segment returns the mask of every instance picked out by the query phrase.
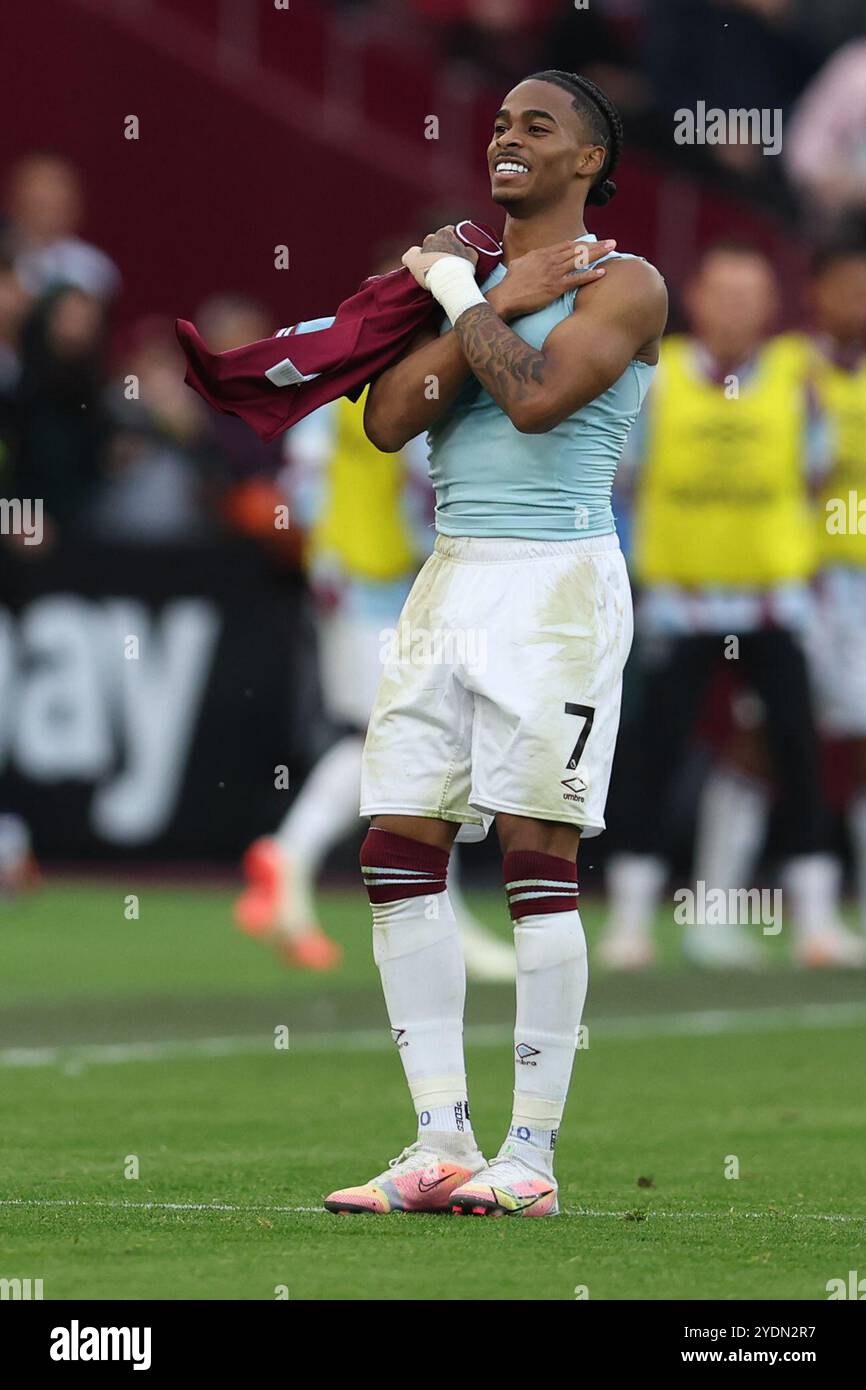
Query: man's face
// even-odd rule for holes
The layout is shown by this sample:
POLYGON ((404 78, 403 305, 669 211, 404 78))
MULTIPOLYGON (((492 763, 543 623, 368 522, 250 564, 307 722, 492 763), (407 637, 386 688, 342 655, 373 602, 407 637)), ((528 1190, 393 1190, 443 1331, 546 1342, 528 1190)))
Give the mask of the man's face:
POLYGON ((815 278, 812 288, 812 298, 818 327, 844 343, 866 342, 866 254, 852 255, 832 261, 815 278))
POLYGON ((233 306, 225 305, 202 317, 201 324, 203 334, 211 351, 217 353, 231 350, 243 345, 261 340, 269 336, 271 329, 267 318, 252 306, 233 306))
POLYGON ((0 342, 9 339, 14 339, 29 305, 29 297, 21 285, 13 270, 0 267, 0 342))
POLYGON ((720 250, 709 253, 686 291, 685 304, 692 329, 698 337, 721 346, 729 344, 733 350, 760 341, 771 329, 777 310, 777 287, 774 273, 768 260, 759 253, 720 250))
POLYGON ((104 312, 101 302, 95 297, 76 289, 70 289, 59 296, 52 308, 48 322, 48 341, 54 352, 60 357, 69 358, 84 357, 98 348, 102 332, 104 312))
POLYGON ((493 138, 487 150, 493 200, 516 216, 524 216, 561 200, 573 184, 577 175, 595 173, 602 166, 605 150, 587 141, 570 94, 553 83, 537 80, 527 80, 517 85, 506 97, 502 108, 495 117, 493 138))
POLYGON ((77 177, 72 169, 64 161, 46 157, 36 157, 20 165, 14 174, 9 203, 9 212, 12 219, 26 236, 48 241, 74 233, 81 215, 81 197, 77 177))

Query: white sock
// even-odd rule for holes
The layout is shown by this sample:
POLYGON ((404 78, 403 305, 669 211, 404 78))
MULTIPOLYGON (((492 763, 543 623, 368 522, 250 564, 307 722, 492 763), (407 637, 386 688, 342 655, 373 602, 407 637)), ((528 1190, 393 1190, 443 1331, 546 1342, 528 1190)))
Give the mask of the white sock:
POLYGON ((459 1100, 451 1104, 442 1105, 423 1110, 418 1115, 418 1129, 419 1139, 429 1135, 436 1135, 445 1133, 472 1134, 472 1129, 469 1114, 468 1100, 459 1100))
POLYGON ((800 940, 840 927, 839 903, 840 899, 841 866, 833 855, 816 853, 793 857, 787 861, 782 874, 782 885, 784 897, 783 915, 787 916, 790 908, 790 917, 796 934, 800 940))
POLYGON ((748 883, 765 837, 769 810, 769 795, 763 783, 727 767, 718 767, 711 772, 703 788, 699 801, 695 853, 695 878, 713 889, 741 888, 748 883))
POLYGON ((302 863, 311 877, 315 875, 329 850, 355 828, 359 828, 360 780, 364 739, 358 735, 348 735, 340 740, 325 753, 314 766, 275 835, 280 845, 302 863))
POLYGON ((372 905, 374 957, 380 972, 389 1019, 419 1121, 419 1139, 435 1133, 456 1133, 471 1136, 463 1047, 463 1019, 466 980, 464 963, 455 916, 447 892, 372 905))
POLYGON ((862 930, 866 933, 866 792, 859 792, 849 804, 847 818, 854 860, 855 880, 859 904, 862 930))
POLYGON ((621 853, 612 856, 607 869, 606 881, 609 909, 605 932, 609 935, 641 936, 650 934, 660 898, 666 879, 667 870, 664 862, 654 855, 621 853))
POLYGON ((559 1128, 545 1129, 537 1126, 533 1127, 512 1122, 506 1145, 507 1152, 521 1158, 535 1168, 543 1167, 546 1172, 552 1173, 554 1151, 559 1128))
POLYGON ((588 976, 586 943, 578 909, 565 912, 533 915, 515 920, 514 934, 517 965, 517 1008, 515 1032, 515 1090, 509 1145, 533 1157, 527 1160, 550 1171, 556 1136, 562 1117, 570 1081, 579 1026, 587 990, 588 976))

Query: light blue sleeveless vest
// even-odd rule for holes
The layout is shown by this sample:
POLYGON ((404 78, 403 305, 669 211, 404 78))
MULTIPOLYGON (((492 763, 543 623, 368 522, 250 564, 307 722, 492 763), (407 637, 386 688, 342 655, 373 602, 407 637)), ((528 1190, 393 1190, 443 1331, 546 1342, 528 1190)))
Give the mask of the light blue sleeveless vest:
MULTIPOLYGON (((609 534, 615 530, 611 501, 613 479, 629 431, 637 416, 656 368, 633 360, 610 389, 545 434, 521 434, 484 388, 473 377, 447 413, 428 433, 431 478, 436 492, 436 530, 447 536, 514 537, 544 540, 568 540, 609 534)), ((573 312, 576 290, 571 290, 540 311, 511 321, 510 328, 539 351, 549 333, 573 312)), ((500 264, 480 286, 485 292, 505 276, 507 270, 500 264)), ((593 233, 578 239, 595 242, 593 233)), ((447 319, 441 331, 452 331, 447 319)))

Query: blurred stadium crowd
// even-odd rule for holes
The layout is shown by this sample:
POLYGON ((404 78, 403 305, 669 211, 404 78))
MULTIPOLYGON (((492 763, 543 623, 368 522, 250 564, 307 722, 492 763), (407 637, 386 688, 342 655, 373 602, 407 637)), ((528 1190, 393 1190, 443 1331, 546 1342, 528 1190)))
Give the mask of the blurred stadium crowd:
MULTIPOLYGON (((250 480, 272 480, 281 458, 279 446, 265 448, 239 422, 210 414, 186 387, 171 320, 157 315, 122 325, 112 344, 115 305, 122 273, 107 253, 77 236, 84 208, 81 172, 60 154, 37 152, 22 158, 8 174, 4 224, 0 240, 0 461, 5 495, 42 498, 45 511, 45 554, 57 527, 73 535, 133 543, 190 542, 237 524, 255 529, 260 492, 246 487, 250 480)), ((196 318, 217 350, 268 336, 276 327, 268 308, 239 294, 217 294, 199 307, 196 318)))
POLYGON ((558 0, 393 0, 344 0, 345 7, 414 20, 420 39, 438 49, 444 59, 470 63, 504 83, 532 70, 577 67, 609 93, 623 115, 628 143, 653 150, 664 160, 709 173, 721 182, 788 213, 798 213, 809 226, 822 226, 842 213, 866 211, 866 41, 862 6, 855 0, 675 0, 595 0, 565 5, 558 0), (673 113, 700 103, 724 110, 756 107, 782 111, 786 125, 781 159, 766 158, 753 144, 672 145, 673 113))
MULTIPOLYGON (((471 64, 500 84, 538 67, 577 67, 603 86, 623 110, 628 141, 661 162, 771 209, 789 236, 820 249, 815 273, 794 310, 819 339, 776 338, 780 293, 771 262, 757 249, 735 244, 709 251, 673 312, 674 326, 687 329, 707 379, 721 389, 732 374, 743 384, 768 361, 779 364, 760 437, 791 453, 786 485, 800 508, 794 529, 819 498, 808 527, 819 529, 840 423, 817 397, 836 369, 859 375, 857 393, 845 395, 847 470, 835 485, 866 490, 864 218, 866 214, 866 46, 860 0, 597 0, 586 8, 542 0, 343 0, 333 8, 395 18, 443 64, 471 64), (754 106, 783 111, 785 135, 779 159, 750 144, 679 145, 673 140, 674 112, 701 102, 724 110, 754 106), (793 440, 786 412, 794 400, 802 404, 802 434, 793 440)), ((157 315, 129 322, 123 311, 123 282, 139 273, 118 244, 105 248, 84 239, 86 177, 62 152, 26 151, 4 172, 0 243, 0 488, 5 497, 41 497, 45 510, 43 545, 28 550, 14 533, 1 538, 29 566, 49 552, 57 536, 129 545, 217 543, 243 535, 291 570, 308 566, 322 606, 355 580, 398 581, 422 557, 414 540, 390 575, 351 574, 351 541, 322 532, 303 555, 303 531, 316 532, 317 513, 307 505, 306 526, 274 531, 274 505, 289 494, 303 517, 311 454, 291 437, 263 446, 237 419, 212 414, 186 386, 170 319, 157 315)), ((627 459, 617 505, 625 542, 636 550, 633 577, 644 589, 638 656, 626 695, 626 723, 643 747, 665 720, 688 734, 700 711, 660 704, 665 679, 656 675, 647 698, 640 651, 664 649, 668 687, 704 686, 685 665, 685 637, 776 629, 791 637, 781 689, 748 704, 749 686, 723 672, 703 718, 712 762, 739 736, 739 784, 769 786, 781 776, 789 823, 779 832, 785 853, 830 846, 827 826, 803 830, 802 801, 824 802, 817 730, 822 722, 792 653, 806 627, 806 590, 829 556, 813 543, 776 563, 777 537, 757 532, 726 568, 684 568, 668 574, 641 528, 653 527, 651 441, 644 429, 627 459), (786 708, 786 679, 789 698, 785 741, 771 736, 786 708), (713 596, 720 587, 739 592, 727 608, 713 596), (769 741, 758 738, 772 700, 769 741)), ((247 298, 236 274, 191 315, 210 348, 219 351, 267 336, 287 321, 285 308, 247 298)), ((641 802, 633 780, 613 787, 610 842, 624 851, 661 849, 627 811, 641 802)), ((816 659, 832 665, 866 643, 866 603, 856 582, 843 599, 849 613, 836 649, 816 659)), ((861 890, 866 901, 866 760, 848 768, 847 802, 860 789, 861 890)), ((707 440, 707 466, 723 478, 744 445, 736 431, 707 440)), ((620 960, 647 954, 628 905, 619 912, 620 960)), ((323 473, 345 463, 344 444, 320 434, 313 461, 323 473)), ((842 569, 866 575, 865 535, 846 549, 842 569)), ((726 821, 724 789, 716 786, 710 839, 726 821)), ((766 805, 738 835, 762 844, 766 805)), ((643 770, 649 786, 671 770, 661 758, 643 770)), ((730 846, 726 872, 754 872, 730 846)), ((417 470, 406 460, 404 485, 418 501, 417 470)), ((824 731, 863 741, 866 726, 824 731)), ((679 390, 690 391, 689 366, 680 364, 679 390)), ((712 544, 726 548, 723 517, 712 544)), ((352 486, 365 487, 361 456, 352 486)), ((656 891, 644 879, 641 903, 656 891)))
MULTIPOLYGON (((335 9, 398 14, 411 35, 440 53, 439 62, 472 63, 500 82, 535 67, 570 66, 579 54, 580 69, 604 86, 623 111, 629 145, 649 143, 665 161, 697 165, 723 186, 734 176, 738 192, 763 200, 770 193, 788 211, 799 202, 799 216, 786 222, 790 235, 826 235, 845 222, 866 219, 866 48, 859 0, 827 0, 818 7, 803 0, 598 0, 584 10, 550 0, 338 0, 335 9), (701 102, 724 110, 743 107, 782 108, 786 133, 781 160, 766 156, 754 144, 676 145, 672 138, 674 111, 701 102)), ((194 536, 232 519, 225 495, 239 481, 272 476, 279 448, 265 449, 243 431, 203 414, 193 395, 181 388, 171 323, 158 317, 124 320, 122 283, 137 271, 123 264, 123 247, 107 252, 78 235, 86 214, 84 175, 59 152, 26 154, 5 171, 0 230, 0 462, 5 489, 43 498, 50 523, 84 527, 96 534, 155 540, 194 536)), ((195 321, 216 350, 275 331, 277 306, 252 302, 227 284, 196 310, 195 321)))

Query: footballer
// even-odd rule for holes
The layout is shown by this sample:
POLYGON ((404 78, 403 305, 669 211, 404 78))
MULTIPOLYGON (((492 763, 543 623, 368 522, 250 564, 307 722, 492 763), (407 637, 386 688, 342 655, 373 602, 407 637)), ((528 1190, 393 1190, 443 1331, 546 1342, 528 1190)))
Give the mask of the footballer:
POLYGON ((488 156, 493 200, 505 211, 503 262, 477 285, 474 252, 446 227, 407 252, 402 261, 445 311, 441 331, 424 331, 371 386, 364 415, 367 435, 380 450, 397 451, 424 429, 429 432, 431 476, 436 490, 436 545, 407 598, 400 623, 417 632, 484 632, 488 659, 482 664, 392 659, 384 667, 364 749, 360 814, 371 819, 360 861, 372 908, 374 949, 392 1031, 417 1115, 418 1136, 381 1174, 326 1198, 332 1212, 454 1211, 466 1214, 545 1216, 558 1212, 554 1157, 587 986, 587 949, 578 909, 577 856, 580 840, 600 833, 620 713, 621 677, 633 635, 630 589, 610 504, 616 466, 653 376, 668 308, 664 282, 652 265, 598 240, 585 228, 584 206, 608 203, 622 143, 621 119, 604 93, 584 76, 546 70, 518 83, 496 116, 488 156), (486 1161, 472 1132, 463 1048, 465 969, 446 881, 453 841, 483 838, 494 821, 502 853, 505 891, 514 926, 517 980, 513 1110, 497 1157, 486 1161))

